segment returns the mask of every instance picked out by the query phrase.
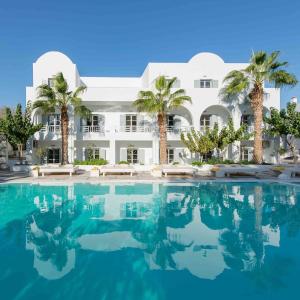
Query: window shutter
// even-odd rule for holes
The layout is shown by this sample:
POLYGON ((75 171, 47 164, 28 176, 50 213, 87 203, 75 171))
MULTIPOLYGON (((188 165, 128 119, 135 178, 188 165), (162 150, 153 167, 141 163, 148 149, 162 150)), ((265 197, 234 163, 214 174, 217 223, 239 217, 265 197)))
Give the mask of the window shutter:
POLYGON ((218 80, 212 80, 212 88, 218 88, 218 80))
POLYGON ((106 149, 102 148, 100 150, 100 158, 105 159, 106 159, 106 149))
POLYGON ((179 116, 175 116, 174 119, 174 126, 176 130, 180 130, 181 128, 181 118, 179 116))
POLYGON ((181 161, 180 157, 180 153, 182 149, 180 148, 175 148, 174 151, 174 162, 180 162, 181 161))
POLYGON ((200 80, 194 80, 194 88, 200 88, 200 80))
POLYGON ((126 115, 122 114, 121 116, 120 114, 120 124, 121 130, 125 131, 126 121, 126 115))
POLYGON ((47 115, 42 115, 42 124, 46 125, 48 123, 48 119, 47 115))
POLYGON ((210 121, 210 125, 212 129, 213 128, 216 122, 218 125, 218 116, 216 115, 211 115, 210 121))
POLYGON ((105 116, 103 115, 99 115, 98 118, 99 126, 104 127, 105 123, 105 116))
POLYGON ((127 148, 121 148, 120 151, 120 161, 127 161, 127 148))
POLYGON ((138 151, 138 159, 140 164, 145 164, 145 149, 139 148, 138 151))
POLYGON ((86 118, 80 118, 80 126, 86 126, 87 122, 86 118))
POLYGON ((144 116, 142 114, 138 114, 137 117, 137 126, 142 128, 143 130, 144 126, 144 116))

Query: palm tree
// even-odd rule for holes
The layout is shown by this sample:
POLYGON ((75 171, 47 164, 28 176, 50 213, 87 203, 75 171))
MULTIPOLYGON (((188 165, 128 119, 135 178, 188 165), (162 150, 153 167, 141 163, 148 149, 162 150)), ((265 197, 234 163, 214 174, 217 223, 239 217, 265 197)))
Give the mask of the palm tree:
POLYGON ((177 78, 168 79, 164 76, 159 76, 155 81, 155 92, 151 91, 140 91, 137 100, 135 100, 134 105, 138 111, 157 115, 157 120, 159 129, 160 143, 160 152, 159 152, 161 164, 166 164, 167 162, 167 112, 173 110, 182 106, 186 102, 191 102, 191 98, 185 94, 185 89, 179 89, 173 92, 172 91, 173 85, 177 78))
POLYGON ((240 95, 246 95, 250 102, 250 104, 254 114, 254 150, 253 157, 255 162, 259 164, 262 163, 262 131, 263 111, 264 89, 264 82, 274 84, 276 88, 287 86, 295 86, 298 82, 295 76, 289 73, 283 68, 287 66, 287 62, 279 62, 278 59, 280 52, 276 51, 269 54, 263 51, 259 51, 252 54, 249 65, 245 69, 239 70, 234 70, 227 74, 224 80, 225 86, 220 93, 229 98, 240 95))
POLYGON ((39 100, 34 103, 34 108, 39 108, 45 113, 54 113, 56 109, 60 109, 61 121, 62 152, 62 164, 68 164, 68 153, 69 115, 69 111, 70 107, 74 107, 74 113, 86 117, 90 115, 90 110, 82 104, 82 101, 79 95, 84 92, 86 88, 85 86, 80 86, 73 92, 69 90, 69 86, 62 73, 61 72, 53 77, 53 84, 51 88, 48 84, 43 84, 38 87, 38 98, 39 100))

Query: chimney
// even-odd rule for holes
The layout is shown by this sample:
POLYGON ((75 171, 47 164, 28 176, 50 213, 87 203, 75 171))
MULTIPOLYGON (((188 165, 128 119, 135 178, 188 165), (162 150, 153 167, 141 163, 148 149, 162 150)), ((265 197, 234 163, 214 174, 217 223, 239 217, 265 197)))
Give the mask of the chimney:
POLYGON ((297 105, 297 97, 293 96, 290 101, 292 103, 296 103, 297 105))

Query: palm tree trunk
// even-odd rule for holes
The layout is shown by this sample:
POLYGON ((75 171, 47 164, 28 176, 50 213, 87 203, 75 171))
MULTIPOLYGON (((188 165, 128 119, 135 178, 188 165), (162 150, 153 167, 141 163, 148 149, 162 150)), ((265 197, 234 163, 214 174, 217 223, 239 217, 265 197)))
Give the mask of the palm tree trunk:
POLYGON ((254 114, 254 148, 253 159, 257 164, 261 164, 263 160, 262 134, 263 114, 263 88, 260 86, 256 85, 250 95, 251 100, 251 104, 254 114))
POLYGON ((158 122, 160 139, 159 143, 160 145, 159 149, 160 159, 160 164, 167 164, 167 141, 166 122, 166 114, 162 113, 159 113, 158 116, 158 122))
POLYGON ((61 110, 61 127, 62 145, 62 164, 67 164, 68 162, 68 135, 69 119, 68 115, 67 108, 65 105, 61 110))

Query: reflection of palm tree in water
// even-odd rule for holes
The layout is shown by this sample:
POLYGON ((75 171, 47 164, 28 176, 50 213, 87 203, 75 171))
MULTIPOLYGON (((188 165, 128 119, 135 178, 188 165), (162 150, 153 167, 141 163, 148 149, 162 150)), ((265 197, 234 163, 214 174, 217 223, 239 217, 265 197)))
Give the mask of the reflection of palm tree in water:
POLYGON ((280 276, 285 273, 288 261, 285 259, 277 258, 265 263, 264 259, 265 257, 263 225, 263 209, 264 205, 263 196, 263 189, 261 185, 257 185, 254 189, 254 207, 251 207, 247 201, 244 202, 238 205, 239 215, 242 217, 240 222, 234 229, 225 231, 221 234, 220 241, 225 248, 224 259, 226 263, 230 268, 242 271, 255 281, 258 287, 268 287, 280 286, 281 282, 280 276))
POLYGON ((73 201, 63 201, 59 207, 52 207, 46 212, 42 213, 37 211, 27 218, 27 240, 35 245, 35 253, 41 261, 51 261, 58 271, 61 271, 67 263, 67 254, 69 249, 74 248, 74 243, 69 236, 68 230, 71 225, 73 220, 79 215, 79 212, 73 207, 74 203, 73 201))
POLYGON ((181 242, 179 236, 171 236, 168 232, 168 227, 175 228, 183 228, 193 220, 193 212, 198 200, 197 194, 195 188, 185 189, 183 197, 173 202, 167 202, 169 189, 162 187, 160 193, 160 197, 155 198, 155 208, 151 217, 144 222, 141 229, 139 228, 138 232, 133 232, 134 237, 146 245, 146 249, 145 251, 151 255, 154 261, 160 268, 165 269, 168 267, 175 268, 177 267, 172 255, 179 251, 183 251, 188 247, 189 247, 194 243, 185 244, 181 242))
POLYGON ((229 197, 229 193, 226 184, 219 184, 211 183, 213 184, 199 185, 200 208, 201 222, 203 223, 211 229, 217 230, 218 229, 228 228, 232 228, 234 223, 234 219, 233 214, 235 207, 235 202, 229 197))

